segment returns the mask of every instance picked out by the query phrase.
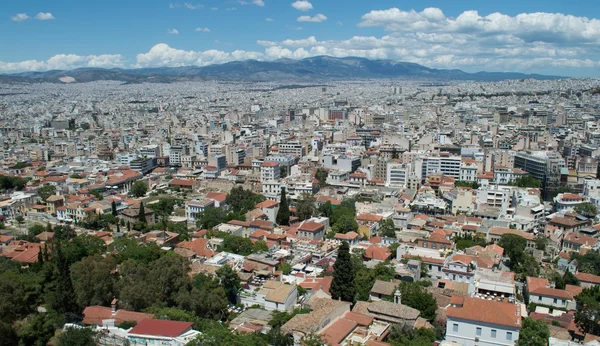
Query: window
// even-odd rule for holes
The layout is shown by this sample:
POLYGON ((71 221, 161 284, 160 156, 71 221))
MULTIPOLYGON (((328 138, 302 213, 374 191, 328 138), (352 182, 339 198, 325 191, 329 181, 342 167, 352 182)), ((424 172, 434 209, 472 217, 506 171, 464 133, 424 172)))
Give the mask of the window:
POLYGON ((554 298, 553 303, 556 304, 557 304, 558 300, 557 298, 554 298))
POLYGON ((478 327, 476 329, 476 336, 481 336, 482 334, 482 328, 478 327))
POLYGON ((458 332, 458 325, 459 324, 455 323, 453 325, 453 332, 458 332))
POLYGON ((512 340, 512 332, 507 332, 506 337, 507 340, 510 341, 512 340))
POLYGON ((492 338, 496 338, 497 331, 494 329, 492 329, 491 332, 491 336, 492 338))

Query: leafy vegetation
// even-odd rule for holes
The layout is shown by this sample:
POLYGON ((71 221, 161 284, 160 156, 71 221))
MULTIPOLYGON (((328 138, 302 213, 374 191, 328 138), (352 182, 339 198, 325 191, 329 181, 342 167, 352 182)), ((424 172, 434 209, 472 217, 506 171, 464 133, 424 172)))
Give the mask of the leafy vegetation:
POLYGON ((516 344, 518 346, 545 346, 548 344, 548 340, 550 336, 548 325, 542 320, 534 320, 528 317, 523 320, 522 327, 519 336, 519 338, 516 344))
POLYGON ((0 190, 4 191, 7 190, 11 190, 22 191, 25 187, 29 179, 27 178, 16 177, 12 176, 0 175, 0 190))
POLYGON ((588 202, 584 202, 574 207, 574 211, 579 214, 589 218, 593 218, 597 216, 598 214, 598 210, 595 204, 588 202))
POLYGON ((420 311, 423 318, 431 322, 435 319, 437 311, 437 304, 432 294, 426 291, 420 283, 412 282, 402 282, 398 288, 401 294, 402 300, 402 304, 409 306, 420 311))
POLYGON ((147 182, 141 180, 137 180, 133 185, 131 189, 131 192, 134 197, 144 197, 148 190, 147 182))
POLYGON ((282 188, 281 193, 278 212, 276 216, 276 223, 279 225, 289 225, 290 214, 288 202, 287 200, 285 188, 282 188))
POLYGON ((354 281, 355 271, 349 250, 349 245, 345 240, 338 249, 338 253, 336 261, 333 267, 334 271, 332 284, 330 290, 333 299, 339 299, 350 302, 354 302, 355 298, 356 288, 352 285, 347 284, 354 281))
POLYGON ((575 315, 575 321, 578 327, 584 332, 596 335, 600 335, 600 324, 597 322, 600 321, 600 286, 596 286, 594 287, 585 289, 575 298, 577 305, 577 309, 575 315))
POLYGON ((520 177, 515 180, 514 185, 518 187, 527 188, 540 188, 542 183, 538 180, 532 177, 533 176, 525 175, 527 176, 520 177))

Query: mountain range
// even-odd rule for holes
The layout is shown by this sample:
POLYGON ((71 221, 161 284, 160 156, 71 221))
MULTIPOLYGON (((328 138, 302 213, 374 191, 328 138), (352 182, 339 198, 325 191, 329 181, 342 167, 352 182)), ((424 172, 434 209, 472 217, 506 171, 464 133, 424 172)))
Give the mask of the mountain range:
POLYGON ((71 70, 55 70, 40 72, 28 72, 0 75, 0 83, 28 83, 43 82, 62 83, 66 80, 80 83, 104 80, 111 80, 132 83, 152 82, 157 83, 166 83, 178 81, 209 80, 218 80, 264 82, 312 82, 338 80, 379 79, 450 80, 494 81, 510 79, 559 79, 565 77, 507 72, 485 72, 469 73, 456 69, 433 69, 414 63, 386 60, 372 60, 364 58, 352 57, 339 58, 327 56, 318 56, 299 60, 281 59, 273 61, 259 61, 255 60, 237 61, 200 67, 196 66, 123 69, 82 68, 71 70))

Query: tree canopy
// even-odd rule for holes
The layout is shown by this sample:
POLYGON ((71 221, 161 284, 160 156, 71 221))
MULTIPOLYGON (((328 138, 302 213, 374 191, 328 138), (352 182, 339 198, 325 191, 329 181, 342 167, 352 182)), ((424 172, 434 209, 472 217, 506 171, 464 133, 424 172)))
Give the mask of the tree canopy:
POLYGON ((411 307, 420 311, 423 318, 431 322, 435 319, 437 311, 437 304, 432 294, 426 291, 419 283, 413 282, 402 282, 398 288, 401 294, 401 303, 411 307))
POLYGON ((600 335, 600 324, 597 322, 600 321, 600 286, 593 287, 584 289, 575 299, 577 304, 577 309, 575 315, 575 321, 578 327, 584 332, 596 335, 600 335))
POLYGON ((45 202, 48 198, 56 193, 56 186, 48 184, 41 186, 38 190, 38 194, 43 201, 45 202))
POLYGON ((574 207, 574 211, 579 214, 589 218, 593 218, 597 216, 598 214, 598 210, 595 204, 594 204, 590 202, 584 202, 574 207))
POLYGON ((289 225, 290 214, 288 202, 287 200, 285 188, 282 188, 281 192, 281 196, 279 205, 279 209, 276 216, 276 223, 279 225, 289 225))
POLYGON ((148 190, 147 182, 142 180, 137 180, 133 185, 131 189, 131 192, 134 197, 144 197, 148 190))
POLYGON ((548 340, 550 336, 548 325, 542 320, 533 320, 532 318, 528 317, 523 320, 522 327, 519 336, 519 338, 516 344, 518 346, 545 346, 548 344, 548 340))
POLYGON ((305 220, 311 218, 315 213, 315 205, 316 201, 315 197, 311 194, 307 193, 303 193, 300 197, 296 204, 296 216, 301 220, 305 220))
POLYGON ((520 177, 515 180, 514 185, 519 187, 526 188, 540 188, 542 183, 538 180, 529 175, 525 175, 527 176, 520 177))
POLYGON ((351 256, 349 250, 349 245, 345 240, 338 249, 336 261, 333 267, 334 271, 332 284, 330 290, 333 299, 337 299, 339 298, 345 301, 352 302, 355 300, 356 288, 349 283, 353 282, 355 274, 355 270, 351 260, 351 256))

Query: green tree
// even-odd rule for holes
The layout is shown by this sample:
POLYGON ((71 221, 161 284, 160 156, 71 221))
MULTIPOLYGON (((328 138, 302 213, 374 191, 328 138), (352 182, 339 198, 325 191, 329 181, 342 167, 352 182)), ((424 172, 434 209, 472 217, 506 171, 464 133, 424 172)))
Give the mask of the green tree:
POLYGON ((252 251, 253 253, 262 252, 267 252, 269 249, 265 241, 259 240, 254 243, 252 247, 252 251))
POLYGON ((575 315, 575 321, 578 327, 584 332, 596 335, 600 335, 600 324, 597 322, 600 321, 600 286, 593 287, 584 289, 575 299, 577 304, 577 309, 575 315))
POLYGON ((279 225, 289 225, 290 214, 285 188, 282 188, 281 193, 281 195, 278 212, 276 216, 276 223, 279 225))
POLYGON ((324 217, 331 218, 331 217, 333 214, 333 209, 332 205, 330 201, 327 201, 327 202, 321 205, 318 209, 319 215, 324 217))
POLYGON ((355 274, 355 269, 352 264, 349 249, 349 245, 345 240, 338 249, 336 261, 333 267, 334 271, 332 284, 330 290, 333 299, 337 299, 339 298, 345 301, 354 302, 356 293, 356 288, 352 285, 348 285, 353 281, 355 274))
POLYGON ((519 336, 519 338, 516 344, 518 346, 545 346, 548 344, 548 340, 550 336, 548 325, 542 320, 534 320, 528 317, 523 320, 522 327, 519 336))
POLYGON ((305 220, 310 218, 314 215, 315 211, 315 205, 316 199, 312 194, 304 193, 299 197, 301 198, 297 201, 296 208, 296 216, 301 220, 305 220))
POLYGON ((284 275, 288 275, 290 274, 292 270, 292 265, 286 262, 282 264, 279 269, 284 275))
POLYGON ((584 202, 574 207, 574 211, 579 214, 589 218, 593 218, 597 216, 598 214, 598 210, 595 204, 588 202, 584 202))
POLYGON ((324 169, 318 168, 315 174, 315 178, 318 180, 319 184, 320 187, 324 187, 327 186, 326 180, 328 175, 327 171, 324 170, 324 169))
POLYGON ((99 255, 87 257, 71 266, 71 277, 75 294, 76 300, 80 308, 95 305, 107 306, 116 295, 115 284, 116 279, 115 274, 117 266, 117 262, 114 257, 110 256, 105 258, 99 255))
POLYGON ((525 256, 526 239, 518 235, 510 234, 505 234, 501 236, 498 244, 505 249, 505 254, 510 260, 510 267, 513 268, 523 261, 525 256))
POLYGON ((66 312, 76 313, 80 312, 76 304, 75 295, 71 279, 70 270, 70 264, 68 259, 65 255, 63 251, 61 242, 59 240, 56 244, 52 260, 55 266, 57 279, 56 286, 56 290, 54 296, 54 300, 52 305, 55 310, 62 313, 68 313, 66 312))
POLYGON ((38 189, 38 194, 43 201, 45 202, 47 199, 48 198, 56 193, 56 186, 48 184, 46 185, 44 185, 38 189))
POLYGON ((332 227, 330 232, 334 234, 339 233, 345 234, 351 232, 356 232, 358 229, 358 224, 355 216, 347 215, 343 215, 336 219, 336 220, 332 227))
POLYGON ((255 194, 249 190, 245 190, 240 186, 232 189, 226 198, 226 203, 234 213, 238 213, 243 214, 255 208, 256 204, 264 201, 265 197, 260 194, 255 194))
POLYGON ((427 328, 412 329, 408 328, 393 327, 391 331, 389 336, 388 341, 392 346, 430 346, 437 339, 435 330, 427 328))
POLYGON ((568 270, 567 270, 563 276, 563 279, 565 283, 566 284, 579 286, 580 284, 580 282, 575 275, 568 270))
POLYGON ((514 185, 519 187, 526 188, 540 188, 542 183, 538 180, 528 175, 515 179, 514 185))
POLYGON ((141 180, 137 180, 133 185, 131 189, 131 193, 132 193, 134 197, 142 197, 146 194, 148 189, 147 184, 147 182, 141 180))
POLYGON ((421 316, 431 322, 435 319, 437 310, 437 304, 432 294, 424 290, 422 286, 417 283, 411 282, 402 282, 398 288, 401 294, 403 304, 418 310, 421 312, 421 316))
POLYGON ((229 235, 225 235, 219 249, 221 251, 229 252, 245 256, 250 255, 254 251, 254 247, 252 242, 249 238, 245 238, 240 236, 229 235))
POLYGON ((476 190, 477 188, 478 190, 479 185, 477 182, 461 181, 457 181, 453 184, 457 187, 468 187, 476 190))
POLYGON ((3 338, 0 338, 0 346, 11 346, 18 345, 19 341, 19 337, 18 337, 17 333, 11 324, 0 321, 0 334, 3 338))
POLYGON ((228 216, 226 212, 221 208, 216 208, 207 208, 206 210, 199 214, 197 222, 197 227, 204 229, 211 229, 222 223, 227 222, 228 216))
POLYGON ((235 304, 237 301, 237 296, 238 292, 241 287, 241 282, 239 277, 237 273, 228 265, 224 265, 215 272, 220 281, 220 283, 226 291, 228 298, 230 302, 235 304))
POLYGON ((141 223, 146 224, 147 220, 146 219, 145 207, 143 202, 144 201, 140 202, 140 205, 138 217, 138 221, 141 223))
POLYGON ((112 252, 116 252, 115 257, 118 263, 122 263, 128 260, 131 260, 135 262, 147 264, 161 257, 162 253, 160 247, 154 243, 140 244, 134 239, 128 238, 116 238, 108 249, 112 252))
POLYGON ((581 272, 597 275, 600 275, 600 252, 596 251, 597 250, 587 251, 584 255, 580 255, 575 253, 572 257, 577 261, 578 265, 578 270, 581 272))
POLYGON ((384 237, 396 238, 395 227, 393 220, 389 219, 387 219, 382 222, 380 227, 379 230, 379 234, 384 237))
POLYGON ((67 328, 58 338, 57 346, 96 346, 95 336, 95 332, 88 328, 67 328))
POLYGON ((112 215, 116 217, 118 216, 118 212, 116 202, 113 200, 111 204, 111 211, 112 215))
POLYGON ((537 250, 545 251, 546 248, 548 243, 548 238, 542 235, 538 235, 535 240, 537 250))
POLYGON ((51 310, 46 313, 37 313, 30 315, 27 319, 26 323, 18 333, 20 341, 20 344, 36 346, 45 346, 54 335, 56 330, 64 325, 64 316, 53 310, 51 310))

